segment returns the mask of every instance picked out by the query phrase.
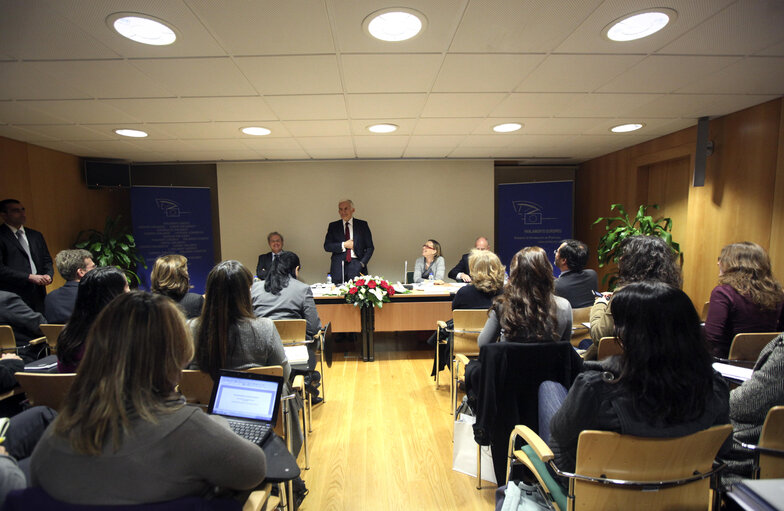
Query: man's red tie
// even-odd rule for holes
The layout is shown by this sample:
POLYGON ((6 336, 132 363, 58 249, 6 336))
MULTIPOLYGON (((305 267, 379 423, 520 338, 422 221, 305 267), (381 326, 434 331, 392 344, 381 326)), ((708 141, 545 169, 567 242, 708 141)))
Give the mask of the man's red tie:
MULTIPOLYGON (((349 226, 348 222, 345 222, 345 241, 349 241, 351 239, 349 226)), ((345 259, 347 263, 352 261, 351 260, 351 251, 352 250, 348 249, 346 251, 346 255, 345 259)))

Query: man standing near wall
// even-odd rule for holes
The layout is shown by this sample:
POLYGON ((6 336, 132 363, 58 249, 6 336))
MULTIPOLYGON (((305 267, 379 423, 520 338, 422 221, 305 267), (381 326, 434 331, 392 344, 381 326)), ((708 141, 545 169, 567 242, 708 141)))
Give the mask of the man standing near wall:
POLYGON ((342 219, 330 223, 325 237, 324 246, 325 251, 331 252, 331 261, 330 272, 334 283, 342 283, 362 274, 368 274, 367 265, 374 251, 372 235, 367 222, 352 217, 355 210, 352 200, 344 199, 339 202, 339 214, 342 219))
POLYGON ((25 226, 26 218, 25 208, 18 200, 12 199, 0 200, 0 216, 4 222, 0 229, 0 289, 15 293, 36 312, 43 313, 47 285, 51 284, 54 272, 51 258, 45 240, 41 233, 25 226))

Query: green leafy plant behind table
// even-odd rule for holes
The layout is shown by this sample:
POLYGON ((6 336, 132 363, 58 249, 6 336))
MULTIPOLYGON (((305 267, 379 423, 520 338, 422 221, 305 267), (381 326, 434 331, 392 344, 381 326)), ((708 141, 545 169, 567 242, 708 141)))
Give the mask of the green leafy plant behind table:
POLYGON ((74 247, 90 251, 93 256, 94 262, 99 266, 116 266, 123 270, 130 283, 137 286, 142 282, 135 270, 139 264, 147 268, 144 258, 138 253, 134 237, 127 225, 122 222, 122 215, 118 215, 114 218, 107 217, 103 232, 93 229, 79 231, 74 247))
POLYGON ((664 240, 682 260, 683 256, 679 244, 673 241, 671 232, 672 226, 672 220, 668 217, 660 217, 655 219, 647 213, 648 207, 659 208, 658 204, 648 205, 640 205, 635 216, 630 218, 622 204, 611 204, 611 211, 617 210, 619 216, 611 217, 600 217, 593 222, 592 226, 602 222, 606 222, 605 233, 600 239, 597 251, 599 265, 600 269, 609 263, 615 263, 615 269, 604 276, 602 282, 610 291, 614 290, 618 277, 618 271, 617 267, 619 256, 618 250, 622 241, 628 237, 638 235, 658 236, 664 240))
POLYGON ((345 297, 347 303, 351 303, 362 308, 383 307, 383 303, 390 301, 390 297, 394 295, 395 291, 392 285, 387 281, 380 277, 368 276, 360 276, 345 283, 338 288, 338 292, 345 297))

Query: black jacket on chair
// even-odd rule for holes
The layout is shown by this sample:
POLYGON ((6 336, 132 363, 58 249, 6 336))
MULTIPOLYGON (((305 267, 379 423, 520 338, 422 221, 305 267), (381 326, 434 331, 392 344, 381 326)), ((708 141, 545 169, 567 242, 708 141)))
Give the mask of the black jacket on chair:
POLYGON ((549 380, 560 383, 568 388, 582 369, 582 360, 569 342, 550 342, 530 343, 500 342, 481 347, 479 357, 480 369, 476 416, 474 430, 475 440, 481 445, 491 445, 492 454, 497 481, 504 481, 509 437, 516 424, 524 424, 538 433, 538 388, 541 382, 549 380))

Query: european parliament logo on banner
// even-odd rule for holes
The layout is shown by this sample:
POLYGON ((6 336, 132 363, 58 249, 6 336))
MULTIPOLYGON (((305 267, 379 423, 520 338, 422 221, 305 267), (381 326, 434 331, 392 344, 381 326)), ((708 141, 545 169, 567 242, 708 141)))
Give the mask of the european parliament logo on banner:
MULTIPOLYGON (((506 184, 499 184, 497 190, 497 216, 499 223, 498 238, 496 245, 498 254, 504 264, 508 266, 511 259, 518 251, 527 246, 540 246, 546 251, 551 262, 554 258, 554 253, 563 239, 573 238, 573 181, 558 181, 506 184)), ((556 275, 560 272, 555 268, 556 275)))

